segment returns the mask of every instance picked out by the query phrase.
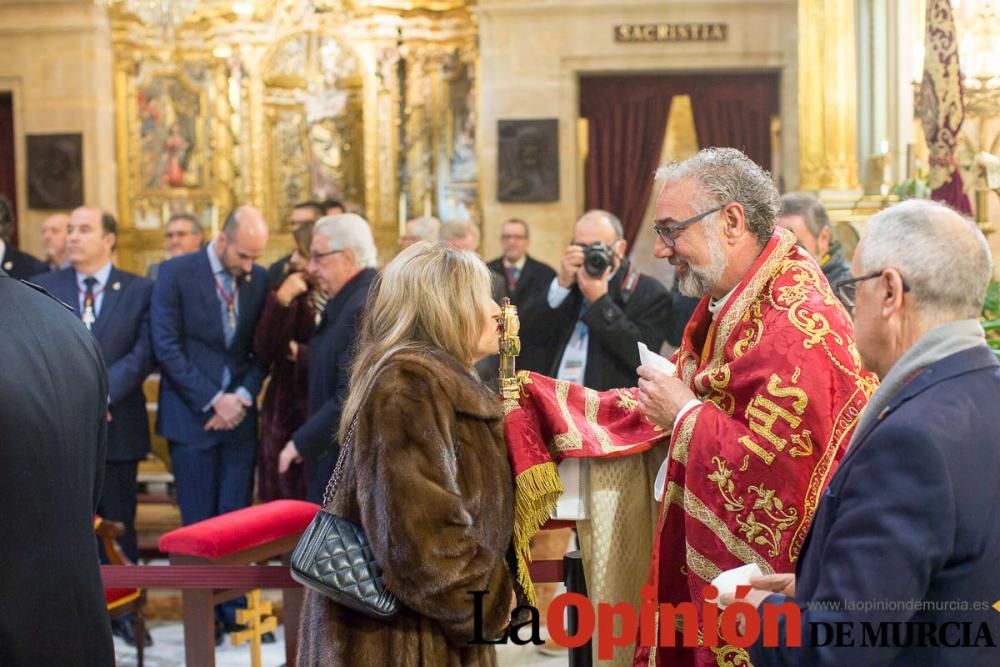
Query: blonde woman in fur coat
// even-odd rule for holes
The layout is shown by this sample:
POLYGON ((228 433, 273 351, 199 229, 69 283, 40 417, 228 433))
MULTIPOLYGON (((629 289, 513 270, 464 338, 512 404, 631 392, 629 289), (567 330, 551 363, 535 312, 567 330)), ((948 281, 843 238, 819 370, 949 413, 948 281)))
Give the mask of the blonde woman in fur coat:
POLYGON ((500 636, 509 623, 513 581, 504 562, 513 528, 513 484, 503 436, 501 403, 472 372, 473 363, 498 351, 498 307, 491 297, 491 278, 486 266, 475 254, 426 241, 407 248, 390 263, 373 286, 363 321, 339 435, 342 443, 355 414, 358 422, 330 511, 360 524, 365 530, 387 587, 400 600, 400 613, 387 620, 374 620, 309 591, 303 607, 298 664, 302 667, 482 667, 497 664, 493 645, 470 645, 474 635, 473 591, 489 591, 482 601, 481 634, 488 639, 500 636))

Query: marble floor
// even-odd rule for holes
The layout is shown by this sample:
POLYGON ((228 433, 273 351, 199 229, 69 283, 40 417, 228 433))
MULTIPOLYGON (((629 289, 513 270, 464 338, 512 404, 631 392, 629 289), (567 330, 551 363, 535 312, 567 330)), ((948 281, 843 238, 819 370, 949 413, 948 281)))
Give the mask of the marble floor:
MULTIPOLYGON (((176 621, 151 621, 148 626, 155 645, 146 649, 144 662, 147 667, 186 667, 184 663, 183 633, 181 623, 176 621)), ((564 654, 560 656, 545 656, 532 646, 511 646, 498 646, 499 667, 562 667, 568 664, 568 657, 564 654)), ((251 663, 249 644, 234 647, 228 640, 216 649, 216 667, 249 667, 251 663)), ((276 633, 277 643, 262 646, 262 667, 277 667, 284 664, 284 628, 280 625, 276 633)), ((136 663, 136 650, 115 637, 115 648, 118 667, 134 667, 136 663)))

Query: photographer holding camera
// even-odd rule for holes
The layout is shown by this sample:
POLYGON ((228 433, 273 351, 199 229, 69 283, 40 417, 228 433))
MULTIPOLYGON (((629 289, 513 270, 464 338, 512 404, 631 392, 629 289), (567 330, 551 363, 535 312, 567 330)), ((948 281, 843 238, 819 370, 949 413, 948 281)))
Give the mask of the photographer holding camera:
POLYGON ((614 214, 602 210, 590 210, 575 223, 572 241, 563 254, 556 277, 549 286, 547 302, 540 304, 537 321, 537 329, 548 334, 551 365, 549 375, 600 390, 632 386, 637 382, 636 368, 639 364, 637 342, 644 342, 651 350, 660 351, 667 330, 671 300, 668 292, 659 282, 632 267, 625 255, 627 248, 621 223, 614 214))

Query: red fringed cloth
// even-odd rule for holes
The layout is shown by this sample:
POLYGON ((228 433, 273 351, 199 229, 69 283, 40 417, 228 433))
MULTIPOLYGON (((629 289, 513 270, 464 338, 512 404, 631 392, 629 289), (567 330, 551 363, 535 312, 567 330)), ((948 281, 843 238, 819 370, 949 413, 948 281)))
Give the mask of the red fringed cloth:
POLYGON ((591 458, 610 458, 640 453, 669 437, 669 433, 650 424, 638 408, 635 389, 618 389, 600 392, 566 381, 557 380, 532 372, 520 372, 518 376, 521 392, 518 403, 505 405, 505 431, 511 465, 515 478, 515 513, 514 544, 518 562, 518 580, 532 605, 535 600, 527 566, 530 559, 530 540, 552 514, 558 499, 564 490, 557 471, 557 464, 566 457, 591 458))

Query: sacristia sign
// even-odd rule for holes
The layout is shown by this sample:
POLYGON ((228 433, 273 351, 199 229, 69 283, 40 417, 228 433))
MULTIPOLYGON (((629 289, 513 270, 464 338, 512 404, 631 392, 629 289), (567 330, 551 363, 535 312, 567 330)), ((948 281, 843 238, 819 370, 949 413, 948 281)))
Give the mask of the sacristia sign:
POLYGON ((614 26, 614 38, 616 42, 634 43, 639 42, 715 42, 726 41, 728 37, 728 25, 724 23, 647 23, 643 24, 619 24, 614 26))

